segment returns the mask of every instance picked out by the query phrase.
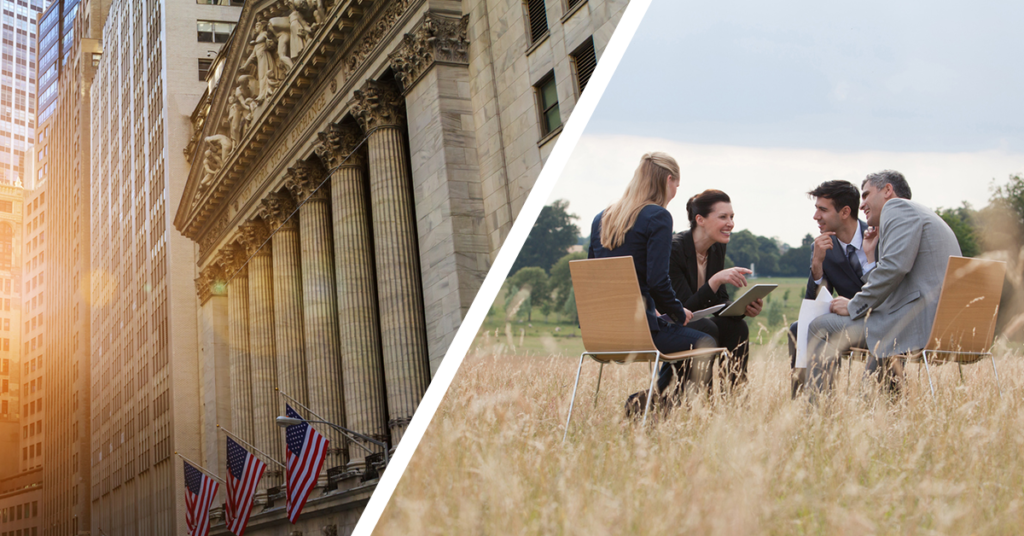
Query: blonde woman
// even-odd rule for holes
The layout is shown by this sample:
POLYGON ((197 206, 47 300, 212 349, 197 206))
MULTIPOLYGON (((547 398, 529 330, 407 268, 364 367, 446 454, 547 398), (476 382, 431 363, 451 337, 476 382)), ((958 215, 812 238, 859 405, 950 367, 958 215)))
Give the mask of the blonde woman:
MULTIPOLYGON (((672 216, 665 207, 674 198, 680 183, 678 163, 666 153, 655 152, 644 155, 623 197, 596 216, 592 224, 591 241, 588 258, 632 256, 640 288, 646 307, 646 314, 654 344, 661 352, 670 353, 692 349, 715 346, 715 340, 710 336, 685 326, 692 315, 676 297, 669 275, 669 265, 672 248, 672 216)), ((675 369, 666 364, 659 375, 657 391, 663 394, 675 375, 675 369)), ((631 415, 645 406, 647 393, 641 392, 631 396, 627 402, 627 415, 631 415)))

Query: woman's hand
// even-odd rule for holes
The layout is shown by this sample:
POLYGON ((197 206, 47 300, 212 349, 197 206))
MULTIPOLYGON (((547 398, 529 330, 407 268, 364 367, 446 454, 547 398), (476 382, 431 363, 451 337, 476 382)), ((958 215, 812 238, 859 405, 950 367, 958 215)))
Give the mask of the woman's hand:
POLYGON ((749 317, 756 317, 762 311, 763 307, 763 299, 760 298, 746 305, 745 315, 749 317))
POLYGON ((723 283, 727 283, 737 287, 745 287, 747 283, 745 276, 754 273, 747 268, 737 267, 725 269, 718 272, 709 279, 708 283, 712 291, 717 292, 720 287, 723 283))
POLYGON ((687 325, 692 319, 693 313, 689 310, 685 308, 684 309, 685 320, 683 324, 683 325, 687 325))

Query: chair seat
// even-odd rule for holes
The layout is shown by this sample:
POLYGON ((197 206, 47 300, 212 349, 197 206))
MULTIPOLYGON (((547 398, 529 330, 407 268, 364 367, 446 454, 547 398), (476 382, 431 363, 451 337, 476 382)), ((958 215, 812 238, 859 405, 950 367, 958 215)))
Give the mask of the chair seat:
MULTIPOLYGON (((655 362, 655 351, 641 351, 639 352, 603 353, 585 353, 592 359, 602 364, 606 363, 627 364, 632 363, 655 362)), ((726 352, 726 348, 703 348, 668 354, 661 354, 659 361, 666 362, 664 361, 672 362, 685 359, 704 359, 711 358, 718 354, 726 352)))

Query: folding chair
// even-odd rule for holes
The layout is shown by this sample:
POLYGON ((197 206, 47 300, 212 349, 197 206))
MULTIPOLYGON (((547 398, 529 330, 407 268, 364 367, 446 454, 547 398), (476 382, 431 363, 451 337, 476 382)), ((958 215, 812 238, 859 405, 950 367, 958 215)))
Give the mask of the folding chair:
POLYGON ((650 391, 645 406, 643 422, 645 424, 650 407, 659 365, 662 361, 673 362, 696 358, 711 360, 718 354, 725 352, 726 348, 706 348, 668 354, 664 354, 657 350, 653 342, 632 258, 628 257, 608 258, 570 261, 570 269, 583 342, 586 351, 581 354, 563 440, 567 437, 584 358, 588 356, 601 365, 595 397, 596 401, 604 365, 608 363, 625 364, 637 362, 653 362, 650 391))
MULTIPOLYGON (((905 356, 909 362, 923 362, 928 379, 933 401, 935 401, 935 390, 930 373, 929 362, 938 363, 954 362, 959 365, 977 363, 986 357, 990 357, 999 395, 1002 396, 994 357, 991 351, 1006 268, 1005 262, 982 259, 951 256, 947 265, 935 317, 926 347, 905 356)), ((869 350, 854 348, 850 355, 851 365, 853 359, 864 360, 869 354, 869 350)))

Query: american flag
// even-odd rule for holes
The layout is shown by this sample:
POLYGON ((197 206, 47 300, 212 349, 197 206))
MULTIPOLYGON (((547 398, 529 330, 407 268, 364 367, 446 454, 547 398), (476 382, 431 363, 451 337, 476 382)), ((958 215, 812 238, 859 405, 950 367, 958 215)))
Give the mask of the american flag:
POLYGON ((189 536, 207 536, 209 532, 209 512, 210 506, 217 492, 219 486, 217 482, 194 467, 187 462, 184 462, 185 490, 185 496, 187 509, 186 516, 186 522, 189 536))
POLYGON ((228 437, 227 442, 227 451, 228 473, 226 478, 228 494, 226 509, 227 528, 237 536, 242 536, 244 532, 251 513, 255 491, 258 483, 266 469, 266 464, 228 437))
POLYGON ((287 512, 290 522, 294 524, 315 484, 325 459, 329 442, 298 415, 290 406, 286 405, 286 416, 302 420, 301 424, 286 427, 287 450, 286 465, 287 512))

